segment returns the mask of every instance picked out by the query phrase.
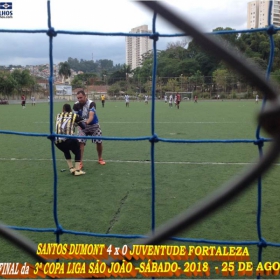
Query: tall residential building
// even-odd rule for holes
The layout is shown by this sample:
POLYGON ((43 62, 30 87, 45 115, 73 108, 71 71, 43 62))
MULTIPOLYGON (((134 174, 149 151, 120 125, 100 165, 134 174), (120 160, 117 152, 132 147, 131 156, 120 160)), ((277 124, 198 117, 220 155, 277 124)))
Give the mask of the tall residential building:
POLYGON ((259 13, 258 15, 259 7, 259 1, 252 1, 247 4, 247 29, 251 29, 258 28, 258 19, 259 13))
MULTIPOLYGON (((145 36, 146 37, 142 37, 128 36, 130 37, 126 37, 126 64, 131 66, 132 70, 140 66, 141 66, 142 59, 142 55, 152 50, 152 40, 145 36)), ((141 25, 143 26, 136 27, 132 29, 129 33, 152 33, 152 31, 148 29, 148 25, 141 25)))
MULTIPOLYGON (((267 0, 257 0, 255 1, 249 2, 247 6, 247 27, 248 29, 257 28, 263 28, 267 26, 268 24, 268 17, 269 3, 271 3, 267 0)), ((271 16, 271 20, 272 24, 278 27, 280 26, 280 1, 273 0, 271 16)))

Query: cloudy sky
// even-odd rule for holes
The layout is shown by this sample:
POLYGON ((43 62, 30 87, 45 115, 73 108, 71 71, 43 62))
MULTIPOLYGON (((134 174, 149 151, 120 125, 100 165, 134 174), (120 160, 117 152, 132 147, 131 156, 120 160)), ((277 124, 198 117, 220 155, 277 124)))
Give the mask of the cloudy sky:
MULTIPOLYGON (((133 28, 145 24, 151 29, 153 13, 136 1, 120 0, 81 0, 77 1, 61 0, 51 0, 51 19, 52 25, 56 30, 101 32, 112 33, 122 32, 127 33, 133 28)), ((35 34, 7 33, 2 31, 13 29, 20 30, 24 29, 33 30, 48 28, 47 5, 47 0, 12 0, 12 6, 13 18, 0 18, 0 65, 35 65, 49 63, 48 35, 43 34, 35 34)), ((217 27, 230 27, 238 30, 246 28, 247 6, 247 0, 170 0, 161 2, 179 13, 199 26, 201 31, 210 32, 217 27)), ((125 38, 120 36, 65 35, 60 33, 54 40, 53 51, 55 64, 66 60, 70 57, 85 60, 112 59, 114 64, 125 63, 125 38)), ((181 33, 160 17, 157 17, 156 31, 163 34, 181 33)), ((168 42, 181 40, 182 36, 177 38, 160 38, 157 45, 159 50, 165 50, 168 42)))

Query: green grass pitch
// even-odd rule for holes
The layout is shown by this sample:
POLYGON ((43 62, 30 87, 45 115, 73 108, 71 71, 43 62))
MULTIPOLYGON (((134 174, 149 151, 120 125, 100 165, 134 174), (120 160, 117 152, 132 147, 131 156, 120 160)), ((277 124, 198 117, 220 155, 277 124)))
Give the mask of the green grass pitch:
MULTIPOLYGON (((103 155, 106 165, 102 166, 97 163, 97 154, 95 146, 89 140, 85 149, 84 162, 85 176, 75 177, 68 172, 59 172, 67 167, 62 152, 55 150, 58 175, 58 221, 64 229, 86 232, 118 234, 147 234, 151 228, 151 180, 150 149, 151 145, 149 141, 105 141, 103 143, 103 155)), ((156 226, 160 225, 212 192, 258 159, 258 148, 253 144, 244 143, 224 144, 181 144, 160 142, 155 144, 156 200, 156 226)), ((1 186, 0 205, 1 221, 7 225, 40 228, 54 228, 53 205, 53 167, 51 157, 51 142, 45 137, 32 137, 0 134, 0 153, 1 186)), ((163 102, 157 101, 155 105, 155 131, 158 137, 174 139, 255 139, 256 124, 256 116, 262 106, 253 101, 225 101, 197 102, 185 101, 181 103, 180 109, 170 108, 163 102)), ((211 216, 180 235, 180 237, 219 240, 243 241, 258 240, 256 220, 257 206, 257 182, 253 187, 211 216)), ((110 137, 138 137, 151 135, 151 102, 147 105, 142 102, 130 102, 130 107, 126 109, 124 101, 106 102, 105 108, 101 108, 101 102, 97 100, 97 111, 103 135, 110 137)), ((49 133, 49 104, 39 102, 34 108, 28 103, 25 110, 19 105, 0 106, 1 122, 1 130, 9 130, 23 132, 49 133)), ((262 234, 266 241, 280 242, 279 235, 280 222, 279 217, 279 166, 275 165, 263 178, 262 234)), ((133 242, 133 239, 101 238, 67 234, 63 234, 59 240, 63 243, 100 243, 121 245, 133 242)), ((0 262, 35 262, 29 256, 0 238, 0 262)), ((55 234, 49 233, 19 231, 24 235, 31 238, 35 242, 55 242, 55 234)), ((279 248, 268 247, 263 250, 263 261, 279 261, 279 248)), ((248 246, 252 262, 257 262, 257 246, 248 246)), ((54 103, 54 115, 60 112, 64 103, 54 103)), ((171 243, 191 245, 190 243, 166 242, 171 243)), ((219 277, 211 273, 211 278, 219 277)))

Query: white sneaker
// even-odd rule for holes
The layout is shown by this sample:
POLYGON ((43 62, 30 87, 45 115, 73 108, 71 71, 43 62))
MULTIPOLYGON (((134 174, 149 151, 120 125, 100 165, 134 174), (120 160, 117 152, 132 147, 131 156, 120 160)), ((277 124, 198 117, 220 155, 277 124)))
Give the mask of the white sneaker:
POLYGON ((70 173, 74 175, 74 174, 76 170, 73 166, 71 169, 70 167, 70 173))
POLYGON ((75 170, 74 175, 77 176, 83 175, 87 173, 81 170, 75 170))

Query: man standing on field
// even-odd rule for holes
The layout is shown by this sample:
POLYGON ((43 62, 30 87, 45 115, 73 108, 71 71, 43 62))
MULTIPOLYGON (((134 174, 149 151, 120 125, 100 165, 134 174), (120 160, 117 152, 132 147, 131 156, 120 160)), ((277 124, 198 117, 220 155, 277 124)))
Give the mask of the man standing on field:
POLYGON ((259 96, 257 94, 256 97, 255 103, 258 103, 259 99, 259 96))
POLYGON ((33 96, 31 96, 32 106, 35 106, 35 97, 33 96))
POLYGON ((124 96, 125 98, 126 107, 129 107, 129 95, 127 94, 124 96))
POLYGON ((21 104, 23 109, 25 109, 26 98, 24 94, 21 96, 21 104))
POLYGON ((145 104, 148 104, 148 95, 145 95, 145 101, 144 99, 145 104))
POLYGON ((169 107, 172 107, 173 98, 172 94, 170 94, 169 99, 169 107))
POLYGON ((105 105, 105 96, 103 93, 101 96, 102 107, 106 106, 105 105))
MULTIPOLYGON (((98 119, 96 112, 96 104, 92 101, 87 98, 85 92, 81 90, 77 92, 77 97, 78 101, 73 105, 73 111, 80 116, 85 120, 86 128, 83 130, 79 128, 78 133, 79 136, 102 136, 102 132, 99 124, 98 119)), ((105 165, 105 161, 103 161, 102 156, 103 147, 102 144, 102 140, 94 139, 91 142, 96 143, 96 147, 98 156, 98 161, 100 165, 105 165)), ((86 143, 86 139, 79 139, 81 152, 81 169, 83 166, 82 159, 83 161, 84 148, 86 143)))
POLYGON ((176 103, 178 110, 179 108, 179 107, 181 99, 181 96, 177 91, 176 98, 177 103, 176 103))

